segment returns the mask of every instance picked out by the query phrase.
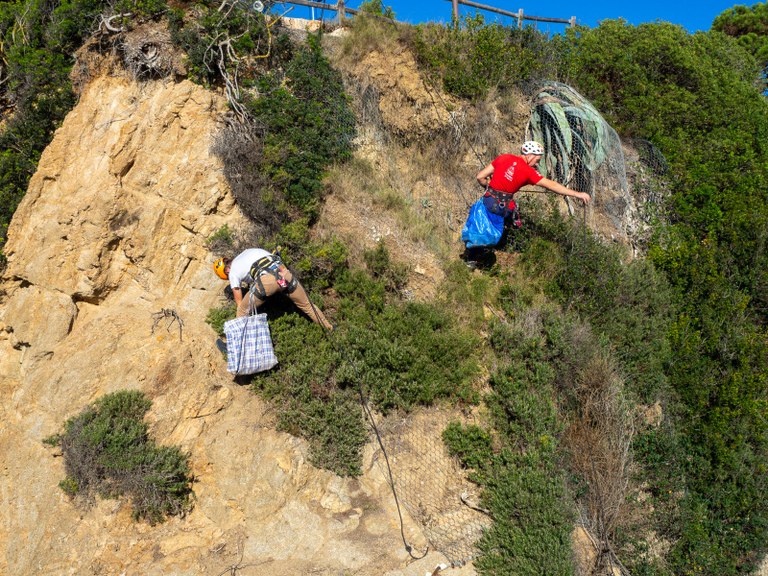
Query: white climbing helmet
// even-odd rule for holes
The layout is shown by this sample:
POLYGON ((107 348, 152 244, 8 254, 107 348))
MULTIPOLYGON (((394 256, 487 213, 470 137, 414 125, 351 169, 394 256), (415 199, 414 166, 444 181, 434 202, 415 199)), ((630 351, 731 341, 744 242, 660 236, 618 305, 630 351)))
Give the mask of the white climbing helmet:
POLYGON ((531 154, 532 155, 544 155, 544 150, 542 145, 535 141, 527 141, 522 144, 521 149, 522 154, 525 155, 531 154))

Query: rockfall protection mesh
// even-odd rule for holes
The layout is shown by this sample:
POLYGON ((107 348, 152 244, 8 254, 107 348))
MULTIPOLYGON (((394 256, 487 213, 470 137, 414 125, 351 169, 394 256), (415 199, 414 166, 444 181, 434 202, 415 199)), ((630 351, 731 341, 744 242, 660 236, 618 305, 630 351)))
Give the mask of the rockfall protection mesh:
MULTIPOLYGON (((545 176, 577 190, 589 193, 593 201, 583 209, 584 224, 607 239, 626 238, 636 255, 645 251, 654 220, 665 218, 664 201, 668 193, 667 177, 669 168, 663 154, 650 142, 638 139, 622 142, 616 132, 603 118, 590 102, 568 85, 552 81, 543 85, 535 92, 531 102, 531 111, 525 138, 536 140, 544 145, 545 153, 538 170, 545 176)), ((579 204, 566 200, 570 213, 574 215, 579 204)))
POLYGON ((571 188, 588 193, 594 197, 597 189, 606 188, 628 194, 628 190, 624 157, 620 139, 617 134, 587 100, 571 87, 557 82, 551 82, 540 88, 533 99, 530 119, 526 131, 526 139, 537 140, 545 146, 544 162, 539 166, 542 174, 571 188))
POLYGON ((410 515, 421 527, 432 549, 443 553, 453 566, 460 566, 472 560, 477 554, 475 544, 492 521, 486 514, 475 509, 479 500, 477 486, 468 481, 455 458, 449 456, 441 436, 450 421, 459 419, 457 415, 434 409, 425 409, 410 414, 404 418, 389 417, 381 436, 388 454, 398 498, 410 515))

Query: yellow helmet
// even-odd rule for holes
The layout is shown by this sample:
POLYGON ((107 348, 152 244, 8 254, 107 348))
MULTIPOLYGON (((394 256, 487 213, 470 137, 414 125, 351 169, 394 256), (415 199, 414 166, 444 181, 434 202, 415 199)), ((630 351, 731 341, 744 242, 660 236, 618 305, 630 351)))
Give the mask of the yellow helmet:
POLYGON ((220 278, 225 280, 228 279, 225 269, 228 264, 228 259, 224 258, 220 258, 213 263, 213 268, 215 272, 220 278))

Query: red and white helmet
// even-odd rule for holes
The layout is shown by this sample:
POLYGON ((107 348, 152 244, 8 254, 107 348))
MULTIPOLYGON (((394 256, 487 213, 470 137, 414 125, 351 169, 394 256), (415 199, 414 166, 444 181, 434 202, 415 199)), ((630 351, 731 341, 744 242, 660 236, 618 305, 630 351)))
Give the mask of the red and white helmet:
POLYGON ((531 154, 532 155, 543 155, 544 151, 543 146, 539 143, 535 141, 527 141, 522 144, 521 149, 522 154, 525 155, 531 154))

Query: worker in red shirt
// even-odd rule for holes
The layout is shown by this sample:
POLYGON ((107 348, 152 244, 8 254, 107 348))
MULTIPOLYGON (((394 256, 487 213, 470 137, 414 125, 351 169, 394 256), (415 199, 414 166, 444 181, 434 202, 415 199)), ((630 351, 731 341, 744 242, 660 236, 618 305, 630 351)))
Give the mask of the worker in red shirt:
MULTIPOLYGON (((557 182, 544 177, 535 169, 544 154, 543 146, 535 141, 525 141, 521 148, 521 155, 502 154, 477 173, 476 179, 486 189, 482 200, 487 212, 504 217, 506 223, 520 227, 516 204, 512 198, 524 185, 538 185, 558 194, 573 197, 587 204, 591 199, 589 194, 573 190, 557 182)), ((465 257, 470 268, 476 266, 477 256, 482 252, 482 248, 468 248, 465 257)))
POLYGON ((526 141, 521 148, 521 156, 509 154, 503 154, 499 156, 477 174, 476 179, 486 190, 485 198, 490 198, 497 202, 483 201, 491 213, 499 213, 495 205, 501 203, 506 204, 512 201, 512 196, 524 185, 538 185, 558 194, 576 198, 587 204, 590 200, 589 194, 570 189, 555 181, 543 177, 536 168, 544 152, 542 145, 535 141, 526 141))

